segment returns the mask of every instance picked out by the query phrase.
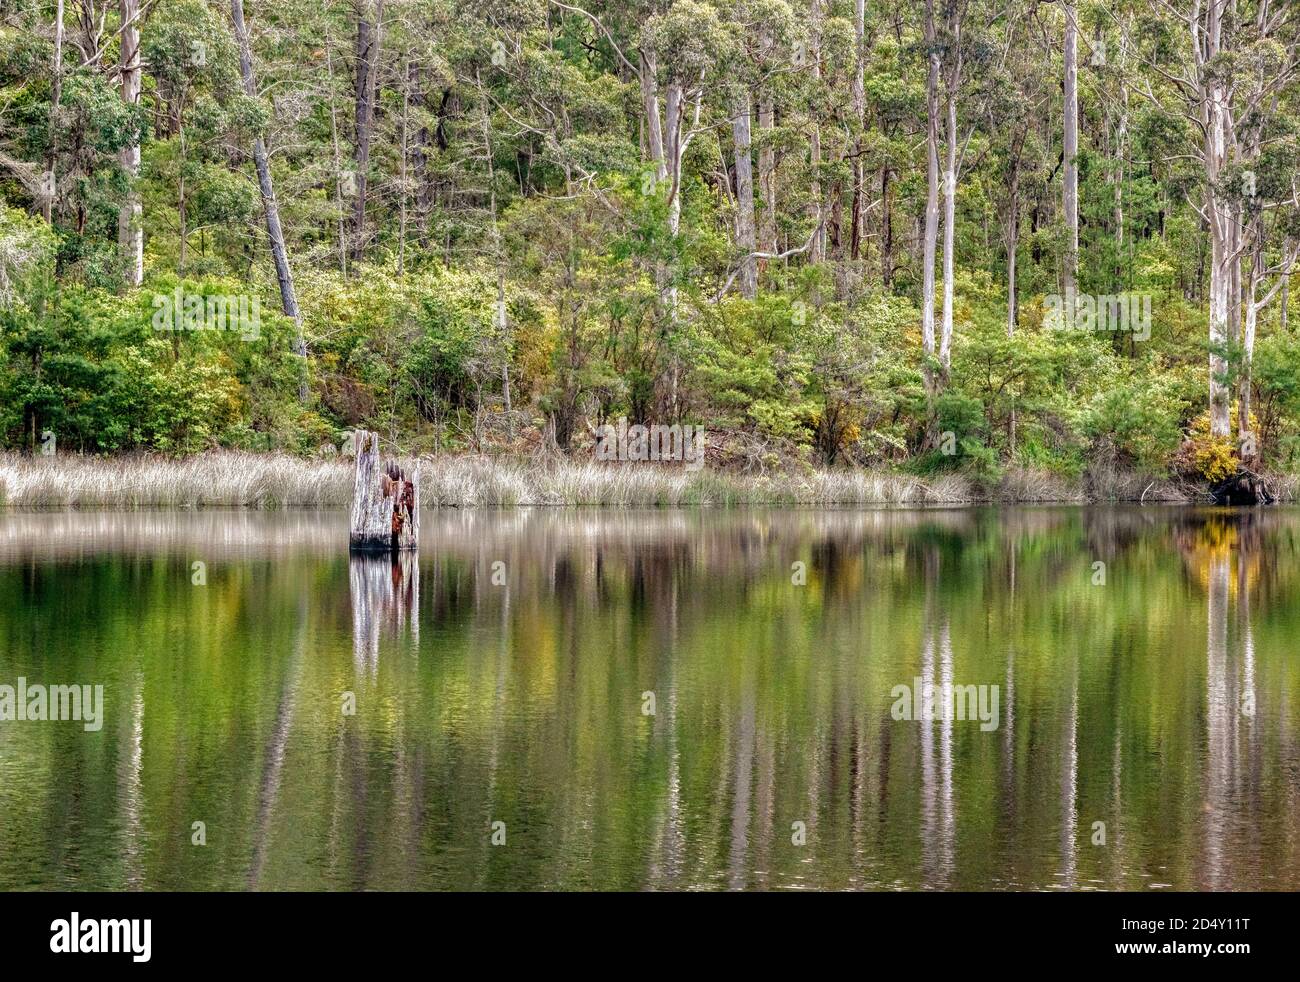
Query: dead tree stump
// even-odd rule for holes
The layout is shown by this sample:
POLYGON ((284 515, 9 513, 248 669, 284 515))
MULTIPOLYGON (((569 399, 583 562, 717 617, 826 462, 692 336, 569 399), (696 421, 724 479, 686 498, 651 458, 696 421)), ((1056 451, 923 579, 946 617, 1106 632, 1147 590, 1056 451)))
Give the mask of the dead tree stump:
POLYGON ((395 552, 417 548, 419 531, 419 480, 418 467, 409 475, 393 460, 381 464, 378 434, 372 431, 360 431, 357 436, 355 482, 350 521, 350 549, 354 552, 395 552))

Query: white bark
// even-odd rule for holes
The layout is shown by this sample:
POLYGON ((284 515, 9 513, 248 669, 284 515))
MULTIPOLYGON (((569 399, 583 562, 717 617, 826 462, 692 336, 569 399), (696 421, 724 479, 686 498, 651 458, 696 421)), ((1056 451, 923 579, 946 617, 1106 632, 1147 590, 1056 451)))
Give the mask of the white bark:
POLYGON ((958 176, 958 100, 962 77, 963 60, 961 33, 964 8, 950 11, 948 41, 952 48, 945 87, 947 124, 946 143, 946 171, 944 175, 944 192, 943 310, 939 357, 945 384, 950 367, 954 312, 955 236, 955 198, 958 176))
POLYGON ((1019 163, 1018 158, 1013 161, 1010 185, 1010 206, 1007 225, 1007 258, 1008 262, 1007 283, 1008 295, 1007 332, 1008 338, 1014 335, 1018 315, 1017 293, 1017 260, 1019 229, 1019 186, 1020 176, 1019 163))
MULTIPOLYGON (((816 227, 809 252, 809 260, 813 265, 823 261, 825 254, 825 235, 822 219, 824 208, 819 171, 822 161, 820 120, 814 115, 810 140, 810 166, 812 173, 810 196, 813 204, 816 227)), ((816 89, 820 88, 821 72, 821 27, 822 21, 821 0, 812 0, 809 56, 812 62, 812 74, 816 89)))
POLYGON ((1203 44, 1196 36, 1198 27, 1193 20, 1194 45, 1198 59, 1203 58, 1202 71, 1206 91, 1201 110, 1204 135, 1204 162, 1206 182, 1206 211, 1210 226, 1211 248, 1209 336, 1211 347, 1209 358, 1209 410, 1211 435, 1226 438, 1230 430, 1229 395, 1225 379, 1227 364, 1223 354, 1213 349, 1228 342, 1231 278, 1230 265, 1237 260, 1231 253, 1231 209, 1218 192, 1219 177, 1228 159, 1229 137, 1225 89, 1220 77, 1204 68, 1204 63, 1216 58, 1220 50, 1221 23, 1220 18, 1221 3, 1211 0, 1207 13, 1203 44))
POLYGON ((757 272, 753 177, 751 154, 751 99, 748 90, 742 88, 734 95, 732 119, 736 192, 736 244, 741 252, 739 282, 740 292, 746 299, 753 300, 757 295, 757 272))
POLYGON ((758 156, 760 197, 762 208, 761 219, 759 223, 758 248, 761 253, 777 253, 776 203, 776 167, 775 152, 771 142, 772 132, 775 125, 775 112, 771 93, 765 91, 760 95, 757 116, 761 144, 758 156))
MULTIPOLYGON (((138 140, 134 140, 119 152, 119 164, 127 174, 131 186, 126 200, 119 209, 118 222, 119 249, 125 262, 127 283, 137 287, 143 282, 143 254, 142 203, 136 186, 140 167, 140 149, 138 140)), ((119 0, 121 23, 121 98, 126 105, 135 106, 139 104, 141 88, 141 72, 139 26, 139 0, 119 0)))
POLYGON ((1066 3, 1065 8, 1064 69, 1063 208, 1067 231, 1067 237, 1064 276, 1065 294, 1072 297, 1077 289, 1078 243, 1078 107, 1077 80, 1078 36, 1075 3, 1066 3))
POLYGON ((925 15, 925 39, 928 55, 926 91, 927 110, 927 193, 923 239, 922 300, 922 334, 923 348, 926 359, 925 372, 927 391, 932 397, 934 393, 933 371, 929 363, 935 352, 935 324, 934 311, 935 289, 935 263, 938 222, 938 191, 939 177, 938 154, 939 102, 939 54, 936 48, 934 20, 934 0, 926 0, 925 15))
MULTIPOLYGON (((866 60, 865 27, 865 0, 855 0, 854 25, 854 41, 855 61, 852 81, 851 98, 853 117, 857 126, 865 128, 865 64, 866 60)), ((860 135, 855 141, 852 168, 853 187, 850 214, 851 229, 850 234, 850 257, 856 260, 860 257, 863 238, 864 206, 864 172, 862 158, 862 140, 860 135)))

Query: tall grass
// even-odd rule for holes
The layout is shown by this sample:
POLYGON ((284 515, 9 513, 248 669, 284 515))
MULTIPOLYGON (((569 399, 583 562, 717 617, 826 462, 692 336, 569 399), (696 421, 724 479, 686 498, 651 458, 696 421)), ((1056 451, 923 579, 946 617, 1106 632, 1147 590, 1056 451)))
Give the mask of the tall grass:
MULTIPOLYGON (((538 460, 461 456, 421 459, 421 498, 426 507, 489 507, 535 505, 642 507, 771 505, 776 506, 925 505, 985 502, 1076 502, 1086 500, 1136 500, 1145 489, 1148 501, 1176 498, 1168 483, 1109 473, 1101 480, 1092 477, 1086 494, 1082 486, 1036 471, 1012 470, 995 486, 982 486, 959 474, 927 477, 862 470, 840 470, 752 475, 647 464, 608 464, 560 459, 538 460)), ((188 507, 221 506, 258 508, 347 507, 352 495, 353 463, 345 459, 303 459, 286 455, 216 452, 179 460, 153 456, 106 458, 77 456, 33 457, 0 454, 0 504, 14 509, 188 507)), ((1294 482, 1284 490, 1294 498, 1294 482)))
POLYGON ((151 456, 104 458, 72 455, 55 457, 0 455, 0 500, 9 507, 27 509, 74 507, 111 507, 118 508, 232 506, 260 508, 346 506, 351 500, 353 466, 348 461, 303 460, 292 456, 223 452, 179 459, 151 456))
POLYGON ((814 472, 807 475, 754 476, 665 466, 563 461, 535 462, 462 457, 425 460, 421 466, 421 496, 426 504, 455 507, 533 505, 674 507, 678 506, 922 504, 973 500, 966 482, 950 479, 940 484, 927 485, 915 477, 859 471, 814 472))

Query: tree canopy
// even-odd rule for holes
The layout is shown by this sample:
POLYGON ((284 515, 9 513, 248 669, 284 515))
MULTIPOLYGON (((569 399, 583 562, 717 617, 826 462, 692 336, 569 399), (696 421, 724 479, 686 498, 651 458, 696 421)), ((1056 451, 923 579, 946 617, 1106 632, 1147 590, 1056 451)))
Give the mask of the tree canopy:
POLYGON ((374 428, 409 452, 585 450, 602 422, 703 424, 721 462, 737 466, 962 468, 991 477, 1009 465, 1076 475, 1097 464, 1217 479, 1241 463, 1293 470, 1300 453, 1300 349, 1288 329, 1289 275, 1300 248, 1297 129, 1300 8, 1270 0, 321 0, 10 0, 0 4, 0 445, 34 450, 49 431, 62 450, 194 452, 219 446, 311 452, 355 426, 374 428))

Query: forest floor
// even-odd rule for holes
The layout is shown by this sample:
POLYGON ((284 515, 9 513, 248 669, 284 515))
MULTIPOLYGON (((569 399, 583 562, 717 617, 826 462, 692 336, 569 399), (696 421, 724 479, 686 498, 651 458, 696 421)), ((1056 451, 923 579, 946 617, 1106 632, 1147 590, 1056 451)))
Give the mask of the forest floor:
MULTIPOLYGON (((1093 471, 1078 481, 1029 470, 1008 469, 997 481, 978 481, 958 472, 922 477, 905 473, 851 469, 755 473, 687 469, 674 465, 447 454, 419 460, 423 507, 489 507, 543 505, 634 507, 749 506, 952 505, 978 503, 1080 503, 1099 502, 1192 503, 1209 501, 1204 487, 1119 470, 1093 471)), ((219 451, 180 459, 148 455, 109 457, 0 455, 0 506, 16 509, 181 507, 334 508, 351 504, 353 461, 344 457, 302 458, 289 455, 219 451)), ((1272 480, 1280 501, 1297 500, 1300 480, 1292 476, 1272 480)))

